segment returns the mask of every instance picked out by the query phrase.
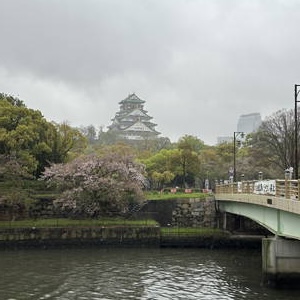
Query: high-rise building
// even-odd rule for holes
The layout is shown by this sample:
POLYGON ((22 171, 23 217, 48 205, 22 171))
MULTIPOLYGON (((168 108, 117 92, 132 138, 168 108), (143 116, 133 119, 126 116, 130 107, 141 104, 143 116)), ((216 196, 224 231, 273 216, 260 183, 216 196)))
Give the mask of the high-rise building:
POLYGON ((260 113, 251 113, 249 114, 245 114, 240 116, 238 122, 237 127, 237 131, 239 132, 243 132, 246 134, 248 134, 254 132, 258 129, 262 122, 261 116, 260 113))
MULTIPOLYGON (((242 132, 246 134, 248 134, 254 132, 258 129, 262 122, 261 116, 260 113, 252 113, 248 114, 245 114, 240 116, 238 120, 237 127, 237 132, 242 132)), ((233 142, 233 135, 231 136, 226 136, 218 137, 217 140, 217 144, 220 144, 226 142, 228 143, 233 142)))
POLYGON ((119 102, 120 106, 120 110, 116 113, 114 118, 112 120, 112 124, 108 127, 108 131, 114 132, 119 139, 131 141, 139 141, 147 139, 151 139, 156 138, 160 133, 154 129, 158 125, 151 122, 152 117, 148 115, 146 110, 144 110, 144 105, 145 101, 141 99, 133 93, 123 100, 119 102))

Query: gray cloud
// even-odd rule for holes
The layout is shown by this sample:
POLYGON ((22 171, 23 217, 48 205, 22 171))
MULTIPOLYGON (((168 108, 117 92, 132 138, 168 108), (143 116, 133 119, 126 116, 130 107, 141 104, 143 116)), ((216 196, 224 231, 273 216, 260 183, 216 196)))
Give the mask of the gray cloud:
POLYGON ((211 144, 221 135, 233 135, 239 115, 246 113, 260 112, 264 118, 280 108, 293 108, 293 84, 300 83, 298 54, 300 49, 298 22, 300 18, 300 2, 291 0, 229 0, 225 1, 217 0, 208 1, 200 0, 118 0, 1 0, 0 5, 0 91, 19 95, 29 107, 40 109, 46 117, 58 121, 68 120, 75 125, 109 125, 110 119, 118 109, 118 102, 134 91, 146 101, 146 108, 153 117, 163 135, 175 141, 184 134, 192 134, 211 144))

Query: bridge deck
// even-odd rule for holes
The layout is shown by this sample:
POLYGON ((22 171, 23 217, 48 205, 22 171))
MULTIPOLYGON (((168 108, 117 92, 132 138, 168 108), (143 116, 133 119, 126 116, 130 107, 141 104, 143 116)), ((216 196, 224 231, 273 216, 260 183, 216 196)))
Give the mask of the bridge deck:
POLYGON ((236 194, 221 193, 219 194, 215 194, 215 198, 216 200, 227 201, 231 201, 247 203, 264 206, 266 207, 273 208, 281 210, 286 211, 300 215, 300 202, 299 200, 287 199, 285 198, 268 195, 245 194, 240 193, 236 194))
POLYGON ((239 215, 245 216, 257 222, 275 234, 281 236, 300 240, 300 202, 298 197, 299 193, 299 182, 293 180, 279 181, 275 181, 256 182, 230 183, 216 186, 215 198, 218 202, 218 206, 221 211, 228 212, 239 215))

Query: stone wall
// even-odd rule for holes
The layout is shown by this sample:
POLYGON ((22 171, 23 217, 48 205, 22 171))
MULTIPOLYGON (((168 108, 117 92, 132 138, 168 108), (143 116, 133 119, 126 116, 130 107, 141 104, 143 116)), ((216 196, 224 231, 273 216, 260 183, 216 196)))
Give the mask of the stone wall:
POLYGON ((67 227, 37 228, 9 228, 0 230, 0 247, 17 247, 21 246, 28 247, 35 247, 39 246, 46 247, 52 247, 74 245, 80 245, 84 246, 89 245, 94 245, 137 246, 160 246, 160 228, 153 226, 144 227, 140 226, 136 227, 131 226, 129 227, 75 227, 71 228, 67 227))
POLYGON ((208 197, 204 199, 194 198, 163 200, 149 200, 137 216, 144 218, 148 217, 155 220, 163 227, 171 226, 176 227, 201 227, 220 228, 232 232, 242 232, 246 233, 267 235, 268 231, 256 222, 245 217, 228 213, 226 215, 226 226, 224 226, 224 213, 218 212, 216 210, 214 197, 208 197))
POLYGON ((203 200, 195 198, 191 198, 189 199, 182 199, 179 201, 177 201, 175 208, 172 213, 172 225, 182 227, 216 227, 216 215, 214 203, 214 199, 207 198, 203 200))
POLYGON ((194 198, 171 199, 169 200, 149 200, 147 203, 137 215, 142 218, 148 217, 155 220, 162 226, 169 226, 192 227, 216 227, 216 219, 215 202, 213 197, 207 197, 206 199, 194 198))

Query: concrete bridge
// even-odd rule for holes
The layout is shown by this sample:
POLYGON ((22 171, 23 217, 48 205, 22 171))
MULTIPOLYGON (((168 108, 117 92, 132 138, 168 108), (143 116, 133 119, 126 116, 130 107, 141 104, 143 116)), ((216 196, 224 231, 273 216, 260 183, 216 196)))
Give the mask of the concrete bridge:
POLYGON ((226 226, 226 212, 247 217, 255 221, 270 231, 274 236, 270 238, 264 238, 262 241, 262 268, 265 282, 277 284, 286 283, 300 279, 300 202, 299 198, 300 190, 300 180, 264 180, 260 181, 247 181, 223 184, 216 185, 215 197, 218 209, 224 213, 224 226, 226 226))

